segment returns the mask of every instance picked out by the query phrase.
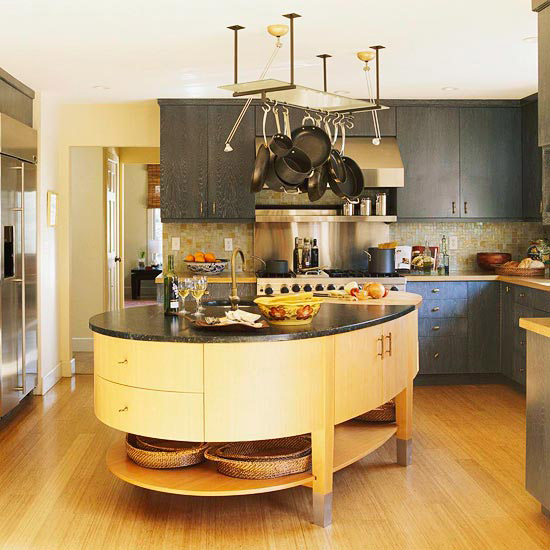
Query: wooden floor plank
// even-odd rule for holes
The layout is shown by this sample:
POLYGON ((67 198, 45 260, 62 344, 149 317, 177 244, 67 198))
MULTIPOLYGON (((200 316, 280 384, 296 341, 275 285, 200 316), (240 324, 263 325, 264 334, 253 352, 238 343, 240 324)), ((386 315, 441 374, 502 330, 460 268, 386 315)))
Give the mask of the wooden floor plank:
POLYGON ((32 398, 14 419, 0 425, 0 548, 8 550, 69 550, 87 548, 95 550, 165 550, 222 548, 226 550, 409 549, 550 549, 550 522, 542 516, 537 502, 524 490, 525 397, 507 386, 420 387, 415 390, 415 417, 413 465, 406 469, 395 464, 395 443, 393 439, 369 456, 335 474, 333 524, 325 530, 310 524, 311 490, 301 487, 273 493, 235 497, 190 497, 157 493, 126 484, 109 473, 105 464, 105 452, 121 435, 98 422, 93 413, 93 376, 79 375, 72 379, 64 379, 45 396, 32 398))

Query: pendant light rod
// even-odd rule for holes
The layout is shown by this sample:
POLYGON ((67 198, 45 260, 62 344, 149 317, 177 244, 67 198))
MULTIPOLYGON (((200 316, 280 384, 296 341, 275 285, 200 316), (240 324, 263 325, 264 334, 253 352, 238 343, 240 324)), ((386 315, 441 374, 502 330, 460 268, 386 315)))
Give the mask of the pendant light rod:
POLYGON ((294 86, 294 19, 302 16, 295 13, 290 13, 282 16, 290 19, 290 84, 294 86))
POLYGON ((381 49, 385 49, 385 47, 381 45, 377 45, 375 46, 371 46, 372 49, 375 50, 376 54, 376 105, 379 106, 380 104, 380 81, 379 58, 379 50, 381 49))
POLYGON ((234 83, 237 84, 238 82, 238 31, 244 29, 245 27, 238 25, 228 26, 227 28, 234 31, 234 83))
POLYGON ((327 92, 327 68, 326 59, 332 57, 332 56, 328 54, 319 54, 321 55, 317 55, 317 57, 322 59, 323 61, 323 80, 324 92, 327 92))

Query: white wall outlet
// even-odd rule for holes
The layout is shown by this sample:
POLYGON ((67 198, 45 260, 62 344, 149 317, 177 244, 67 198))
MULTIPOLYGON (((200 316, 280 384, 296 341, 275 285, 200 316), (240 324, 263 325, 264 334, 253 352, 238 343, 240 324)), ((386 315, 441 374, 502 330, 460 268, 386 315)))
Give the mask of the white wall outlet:
POLYGON ((224 238, 224 250, 227 252, 232 252, 233 250, 233 242, 232 238, 224 238))
POLYGON ((449 249, 452 250, 457 250, 458 248, 458 240, 457 236, 450 236, 449 239, 449 249))
POLYGON ((179 251, 180 249, 180 238, 178 237, 172 237, 171 244, 171 250, 174 251, 179 251))

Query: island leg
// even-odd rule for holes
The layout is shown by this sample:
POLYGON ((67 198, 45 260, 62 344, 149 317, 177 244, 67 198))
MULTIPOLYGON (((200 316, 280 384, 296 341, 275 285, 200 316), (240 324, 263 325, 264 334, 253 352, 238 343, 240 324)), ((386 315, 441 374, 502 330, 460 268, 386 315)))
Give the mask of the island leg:
POLYGON ((396 434, 397 452, 397 464, 404 466, 409 466, 412 462, 412 428, 413 384, 412 379, 410 379, 406 388, 395 397, 397 430, 396 434))
POLYGON ((322 374, 317 411, 319 415, 316 424, 316 429, 312 431, 312 472, 315 478, 312 484, 313 494, 313 523, 322 527, 330 525, 332 521, 333 473, 334 449, 334 365, 332 361, 326 361, 322 369, 322 374))

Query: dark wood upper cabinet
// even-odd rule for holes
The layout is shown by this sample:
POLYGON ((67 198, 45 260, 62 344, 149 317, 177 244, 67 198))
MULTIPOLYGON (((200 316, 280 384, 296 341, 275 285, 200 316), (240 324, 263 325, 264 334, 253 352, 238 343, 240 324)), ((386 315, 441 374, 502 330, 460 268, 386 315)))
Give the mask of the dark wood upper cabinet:
POLYGON ((452 107, 397 107, 397 138, 405 169, 405 187, 397 190, 397 206, 398 216, 404 218, 443 218, 460 217, 459 200, 459 109, 452 107))
POLYGON ((202 219, 207 216, 208 156, 208 110, 207 106, 183 105, 161 105, 160 128, 161 205, 161 217, 163 222, 176 221, 188 219, 202 219))
POLYGON ((542 150, 538 145, 538 101, 533 101, 522 105, 522 169, 523 191, 523 218, 528 219, 541 219, 542 184, 542 150))
POLYGON ((538 89, 539 111, 539 146, 550 146, 550 3, 541 2, 539 7, 534 6, 534 9, 540 9, 538 16, 538 89))
POLYGON ((476 107, 460 109, 460 156, 461 218, 522 218, 522 157, 521 134, 521 109, 517 107, 476 107))
POLYGON ((254 122, 254 109, 250 109, 243 118, 242 122, 231 143, 233 152, 224 152, 225 141, 235 121, 241 112, 242 106, 208 106, 208 202, 209 206, 208 217, 218 219, 254 219, 255 211, 255 195, 250 192, 250 181, 253 170, 255 157, 254 122))

